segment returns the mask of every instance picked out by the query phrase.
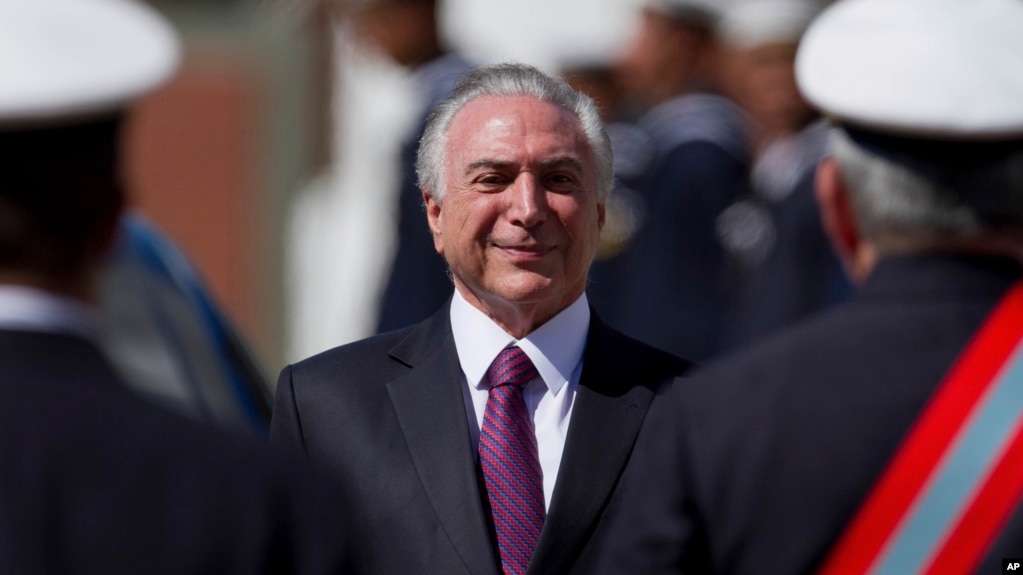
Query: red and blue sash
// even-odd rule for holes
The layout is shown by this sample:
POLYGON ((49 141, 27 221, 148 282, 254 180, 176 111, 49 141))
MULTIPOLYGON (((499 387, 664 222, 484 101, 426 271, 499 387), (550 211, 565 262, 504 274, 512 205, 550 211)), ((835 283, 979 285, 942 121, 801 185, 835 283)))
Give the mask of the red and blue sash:
POLYGON ((861 575, 966 574, 974 571, 1023 497, 1023 281, 1009 291, 968 345, 910 431, 884 473, 825 562, 820 575, 861 575))

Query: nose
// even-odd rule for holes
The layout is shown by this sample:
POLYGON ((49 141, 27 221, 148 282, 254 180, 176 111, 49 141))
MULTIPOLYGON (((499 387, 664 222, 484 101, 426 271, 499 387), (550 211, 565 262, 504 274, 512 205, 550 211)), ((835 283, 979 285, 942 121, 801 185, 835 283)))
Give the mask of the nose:
POLYGON ((524 171, 518 177, 509 191, 511 197, 507 215, 510 220, 517 225, 527 228, 532 228, 544 222, 547 218, 548 208, 545 190, 534 175, 524 171))

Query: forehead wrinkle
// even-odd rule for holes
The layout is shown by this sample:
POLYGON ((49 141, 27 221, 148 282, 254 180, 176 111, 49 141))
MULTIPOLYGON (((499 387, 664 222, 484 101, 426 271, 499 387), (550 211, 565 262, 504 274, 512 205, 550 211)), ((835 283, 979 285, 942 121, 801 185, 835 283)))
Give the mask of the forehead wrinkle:
POLYGON ((506 98, 481 98, 468 104, 454 116, 447 132, 445 155, 453 154, 459 158, 450 165, 463 177, 468 177, 481 170, 490 169, 505 171, 522 168, 543 170, 566 168, 584 174, 591 151, 577 118, 564 109, 542 101, 534 101, 530 98, 510 98, 509 106, 495 111, 486 106, 506 98), (524 111, 518 104, 524 101, 529 104, 524 111), (544 111, 538 117, 529 110, 544 111))

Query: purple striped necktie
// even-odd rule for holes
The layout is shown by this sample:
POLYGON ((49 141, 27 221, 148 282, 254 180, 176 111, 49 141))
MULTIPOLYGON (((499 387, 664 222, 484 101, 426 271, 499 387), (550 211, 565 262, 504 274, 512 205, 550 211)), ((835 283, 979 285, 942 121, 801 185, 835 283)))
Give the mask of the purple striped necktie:
POLYGON ((490 389, 486 405, 479 445, 481 466, 497 538, 504 575, 521 575, 525 573, 539 537, 545 518, 545 509, 542 476, 533 424, 525 405, 522 390, 525 383, 538 375, 536 368, 520 348, 512 347, 502 351, 491 365, 487 373, 490 389))

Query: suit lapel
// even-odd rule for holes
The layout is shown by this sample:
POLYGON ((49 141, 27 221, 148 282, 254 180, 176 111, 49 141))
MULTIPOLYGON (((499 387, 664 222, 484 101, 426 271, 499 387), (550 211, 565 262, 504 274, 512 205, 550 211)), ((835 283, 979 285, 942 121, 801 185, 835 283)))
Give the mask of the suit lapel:
POLYGON ((469 434, 463 394, 460 386, 461 374, 450 326, 448 310, 446 305, 440 312, 391 351, 393 358, 406 364, 411 368, 408 374, 388 384, 388 391, 413 463, 443 530, 470 572, 476 575, 497 575, 497 565, 484 514, 469 434))
POLYGON ((652 398, 652 391, 637 381, 621 348, 612 342, 617 336, 593 314, 581 377, 551 507, 528 573, 568 573, 588 539, 592 534, 612 494, 625 465, 652 398))

